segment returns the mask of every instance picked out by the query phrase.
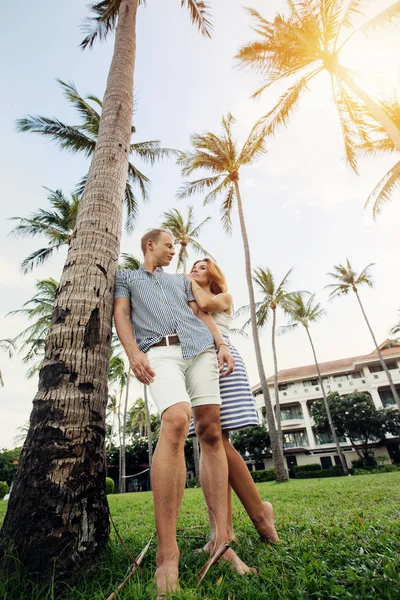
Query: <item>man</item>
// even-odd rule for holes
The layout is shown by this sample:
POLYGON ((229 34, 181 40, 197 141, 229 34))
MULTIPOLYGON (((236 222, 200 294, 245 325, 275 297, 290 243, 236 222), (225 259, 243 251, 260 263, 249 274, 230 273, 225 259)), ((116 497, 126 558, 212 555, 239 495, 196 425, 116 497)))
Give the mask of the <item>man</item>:
MULTIPOLYGON (((179 552, 176 540, 176 524, 185 486, 186 474, 184 448, 192 410, 196 431, 202 451, 201 472, 201 484, 208 508, 215 522, 213 545, 216 555, 224 553, 228 539, 227 526, 228 496, 228 466, 223 444, 219 418, 220 404, 218 363, 221 369, 227 364, 226 374, 233 371, 234 361, 225 342, 210 316, 200 310, 192 295, 190 281, 182 274, 166 274, 162 268, 169 265, 174 255, 174 239, 171 233, 161 229, 154 229, 143 236, 141 241, 145 264, 136 271, 123 270, 117 271, 115 291, 114 316, 117 332, 126 352, 133 372, 139 381, 149 385, 149 390, 162 418, 161 432, 152 463, 152 484, 158 542, 155 579, 160 597, 177 589, 179 552), (215 346, 218 350, 218 362, 215 354, 215 346)), ((230 560, 240 560, 230 548, 230 560)))

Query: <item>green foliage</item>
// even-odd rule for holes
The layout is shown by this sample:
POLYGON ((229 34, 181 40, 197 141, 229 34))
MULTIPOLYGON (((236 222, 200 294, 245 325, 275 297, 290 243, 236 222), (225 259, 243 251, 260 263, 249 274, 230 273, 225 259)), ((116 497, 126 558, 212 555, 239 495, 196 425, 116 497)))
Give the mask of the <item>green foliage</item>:
MULTIPOLYGON (((196 575, 205 563, 206 557, 193 551, 205 544, 209 538, 209 520, 201 489, 192 489, 185 492, 179 517, 180 581, 181 591, 173 600, 359 600, 398 600, 400 585, 400 521, 394 518, 399 506, 400 473, 388 473, 377 476, 302 480, 291 480, 283 487, 273 482, 257 484, 261 496, 273 503, 281 543, 271 549, 263 545, 236 496, 232 497, 235 534, 235 549, 244 562, 258 569, 258 577, 243 577, 236 574, 222 561, 213 566, 200 588, 196 590, 196 575)), ((131 561, 112 530, 107 550, 100 558, 93 572, 85 572, 76 586, 67 585, 59 596, 63 600, 104 600, 124 578, 131 561)), ((152 494, 148 492, 108 496, 110 509, 120 534, 133 556, 139 555, 155 529, 152 494)), ((24 572, 17 560, 15 572, 0 572, 0 597, 9 600, 54 600, 54 588, 39 583, 24 572)), ((119 595, 121 600, 146 600, 152 598, 156 547, 154 539, 142 566, 119 595)), ((0 502, 0 519, 5 514, 7 502, 0 502)))
POLYGON ((354 475, 370 475, 396 472, 400 472, 400 466, 396 465, 384 465, 384 466, 376 468, 375 467, 359 468, 354 469, 354 475))
POLYGON ((297 474, 306 471, 318 471, 322 469, 321 465, 318 463, 310 463, 312 464, 304 465, 296 465, 293 470, 297 478, 297 474))
POLYGON ((258 426, 242 429, 232 434, 232 442, 236 450, 244 457, 249 457, 252 459, 257 460, 270 455, 270 437, 266 428, 263 424, 258 426))
POLYGON ((8 493, 9 489, 8 483, 4 481, 0 481, 0 500, 4 498, 4 496, 8 493))
MULTIPOLYGON (((328 469, 312 470, 307 470, 296 472, 296 479, 325 478, 343 476, 345 475, 343 469, 341 465, 336 465, 328 469)), ((348 471, 351 472, 351 470, 348 471)))
POLYGON ((106 493, 107 495, 112 494, 114 493, 115 485, 114 481, 112 478, 108 477, 106 477, 106 493))
POLYGON ((259 483, 262 482, 275 481, 276 477, 276 474, 275 469, 270 469, 262 470, 250 471, 251 476, 255 482, 259 483))
POLYGON ((5 481, 10 486, 17 470, 18 462, 21 450, 21 448, 19 447, 12 450, 4 449, 0 449, 0 481, 5 481))
POLYGON ((187 481, 187 487, 190 488, 196 488, 197 486, 197 482, 196 478, 192 478, 187 481))

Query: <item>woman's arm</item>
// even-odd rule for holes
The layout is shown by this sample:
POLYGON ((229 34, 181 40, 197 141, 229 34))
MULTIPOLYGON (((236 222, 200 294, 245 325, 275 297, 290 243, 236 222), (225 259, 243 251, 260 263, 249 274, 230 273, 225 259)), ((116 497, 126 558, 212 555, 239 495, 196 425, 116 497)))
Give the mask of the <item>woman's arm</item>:
POLYGON ((232 308, 232 296, 228 293, 221 293, 212 298, 200 287, 194 279, 187 275, 185 276, 190 280, 192 288, 193 295, 198 305, 203 311, 208 312, 222 312, 232 308))

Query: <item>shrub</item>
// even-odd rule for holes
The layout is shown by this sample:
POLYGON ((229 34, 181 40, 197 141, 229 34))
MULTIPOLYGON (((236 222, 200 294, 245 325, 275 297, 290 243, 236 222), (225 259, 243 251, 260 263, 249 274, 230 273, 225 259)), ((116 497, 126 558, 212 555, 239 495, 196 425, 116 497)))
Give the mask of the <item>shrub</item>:
POLYGON ((296 466, 294 468, 294 472, 296 476, 298 473, 306 471, 308 472, 311 471, 318 471, 323 469, 319 463, 312 463, 312 464, 296 466))
POLYGON ((9 489, 8 486, 7 482, 3 481, 0 481, 0 499, 3 499, 6 494, 7 494, 9 489))
POLYGON ((115 485, 114 481, 112 478, 108 477, 106 477, 106 494, 112 494, 114 493, 115 485))
POLYGON ((276 478, 276 474, 275 469, 267 469, 265 470, 260 470, 252 471, 250 472, 251 476, 255 482, 259 482, 274 481, 276 478))
MULTIPOLYGON (((344 476, 343 468, 339 465, 335 465, 334 467, 328 469, 316 471, 303 471, 297 474, 296 473, 296 478, 300 479, 315 478, 324 478, 331 477, 344 476)), ((349 469, 349 473, 353 470, 349 469)))
POLYGON ((187 487, 189 488, 193 488, 197 487, 197 482, 196 478, 192 478, 187 481, 187 487))
POLYGON ((400 466, 394 465, 385 465, 385 466, 377 468, 375 468, 371 467, 354 469, 354 474, 357 475, 365 475, 385 473, 394 472, 400 471, 400 466))

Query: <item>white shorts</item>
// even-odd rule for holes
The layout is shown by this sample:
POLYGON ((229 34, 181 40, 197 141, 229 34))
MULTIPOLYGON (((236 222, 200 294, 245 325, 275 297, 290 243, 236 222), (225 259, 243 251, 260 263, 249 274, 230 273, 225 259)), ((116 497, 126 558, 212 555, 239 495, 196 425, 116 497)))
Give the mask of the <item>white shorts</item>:
POLYGON ((210 348, 189 359, 182 359, 181 346, 176 345, 153 347, 146 353, 151 367, 156 373, 153 383, 149 385, 149 391, 156 405, 160 415, 169 407, 182 402, 190 403, 192 407, 212 404, 217 405, 221 404, 219 385, 219 369, 215 349, 210 348))

